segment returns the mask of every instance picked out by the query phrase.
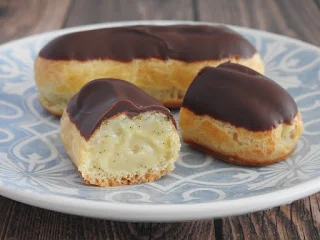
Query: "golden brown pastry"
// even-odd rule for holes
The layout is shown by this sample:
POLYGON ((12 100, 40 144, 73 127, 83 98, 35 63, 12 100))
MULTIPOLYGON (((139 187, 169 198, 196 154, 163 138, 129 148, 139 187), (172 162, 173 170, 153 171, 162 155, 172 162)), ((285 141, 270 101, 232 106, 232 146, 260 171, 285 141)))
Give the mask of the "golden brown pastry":
POLYGON ((71 99, 66 108, 61 119, 61 137, 66 150, 72 161, 79 171, 85 183, 97 185, 103 187, 127 185, 153 181, 174 169, 174 163, 178 156, 180 148, 180 141, 175 121, 169 110, 156 100, 134 85, 125 81, 114 79, 97 79, 87 84, 71 99))
POLYGON ((185 96, 180 112, 180 118, 179 122, 183 141, 191 145, 229 162, 239 164, 257 166, 267 165, 285 159, 293 151, 303 131, 303 123, 296 104, 293 99, 280 85, 255 71, 238 64, 224 63, 216 68, 206 67, 200 72, 190 86, 185 96))
POLYGON ((104 77, 122 79, 132 83, 136 85, 168 107, 180 107, 185 93, 190 83, 201 69, 205 66, 215 66, 228 61, 238 63, 249 67, 261 73, 265 72, 263 63, 259 54, 252 44, 237 33, 226 27, 218 26, 175 25, 173 26, 138 26, 111 28, 72 33, 61 36, 48 43, 40 52, 35 62, 35 75, 36 85, 39 91, 41 104, 53 114, 61 115, 69 99, 85 84, 91 80, 104 77))

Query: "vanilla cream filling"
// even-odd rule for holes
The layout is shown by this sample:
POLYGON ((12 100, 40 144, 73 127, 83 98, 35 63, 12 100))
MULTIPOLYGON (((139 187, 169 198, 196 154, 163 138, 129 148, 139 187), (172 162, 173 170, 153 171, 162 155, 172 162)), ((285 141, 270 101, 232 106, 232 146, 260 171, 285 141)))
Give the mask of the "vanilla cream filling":
POLYGON ((91 151, 91 163, 89 163, 93 168, 101 170, 107 173, 118 174, 123 174, 135 172, 145 172, 150 168, 154 169, 161 168, 168 164, 168 160, 174 158, 172 149, 172 145, 176 142, 176 134, 172 134, 175 130, 174 126, 165 114, 145 112, 134 118, 129 118, 124 115, 119 116, 101 125, 100 129, 90 139, 91 146, 95 148, 91 151))

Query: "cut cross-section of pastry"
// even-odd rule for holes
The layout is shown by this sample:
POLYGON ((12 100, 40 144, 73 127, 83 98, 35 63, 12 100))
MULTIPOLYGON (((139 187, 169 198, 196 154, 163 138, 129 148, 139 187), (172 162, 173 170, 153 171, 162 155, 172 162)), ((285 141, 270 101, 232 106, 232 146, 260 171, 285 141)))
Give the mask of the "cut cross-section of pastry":
POLYGON ((87 184, 92 184, 104 187, 126 185, 153 181, 174 169, 174 163, 178 156, 180 148, 180 141, 175 121, 169 110, 156 100, 131 83, 116 79, 97 79, 88 83, 71 99, 66 108, 61 119, 61 137, 67 152, 87 184))
POLYGON ((200 72, 191 84, 185 96, 180 113, 180 118, 179 122, 183 141, 191 145, 232 163, 257 166, 270 164, 284 159, 292 153, 303 131, 303 123, 295 102, 288 92, 275 82, 253 70, 239 64, 225 63, 216 68, 206 67, 200 72))

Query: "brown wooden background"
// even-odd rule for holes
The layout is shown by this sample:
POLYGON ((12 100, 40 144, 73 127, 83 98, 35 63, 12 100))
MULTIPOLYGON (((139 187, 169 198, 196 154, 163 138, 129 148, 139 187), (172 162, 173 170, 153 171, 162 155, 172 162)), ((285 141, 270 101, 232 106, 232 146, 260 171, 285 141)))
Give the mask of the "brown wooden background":
MULTIPOLYGON (((282 34, 302 40, 320 46, 320 0, 72 0, 0 0, 0 43, 30 35, 61 28, 103 22, 146 19, 185 20, 206 21, 232 24, 260 29, 282 34)), ((129 223, 99 220, 58 213, 25 205, 0 196, 0 239, 218 239, 320 239, 320 193, 314 195, 288 205, 261 212, 235 217, 213 220, 179 223, 129 223)))

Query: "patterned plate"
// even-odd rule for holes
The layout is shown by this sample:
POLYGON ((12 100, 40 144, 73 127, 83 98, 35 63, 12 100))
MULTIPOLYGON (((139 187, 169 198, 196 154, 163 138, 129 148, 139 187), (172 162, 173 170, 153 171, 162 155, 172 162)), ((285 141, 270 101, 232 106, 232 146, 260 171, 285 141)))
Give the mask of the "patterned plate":
POLYGON ((32 205, 61 212, 108 219, 143 221, 167 221, 192 220, 243 214, 285 204, 314 193, 320 190, 320 49, 303 42, 274 34, 231 26, 252 42, 260 52, 266 65, 266 74, 279 83, 294 96, 304 119, 305 131, 293 155, 286 160, 276 164, 264 167, 244 167, 228 164, 191 149, 183 145, 174 171, 161 179, 152 183, 123 187, 105 189, 84 185, 62 146, 59 136, 59 120, 48 114, 39 104, 37 91, 35 87, 33 71, 33 62, 38 51, 47 41, 58 35, 73 31, 128 24, 170 24, 183 23, 196 24, 191 22, 167 22, 159 21, 149 22, 145 21, 96 25, 56 31, 26 38, 5 44, 0 47, 0 191, 1 195, 32 205))

